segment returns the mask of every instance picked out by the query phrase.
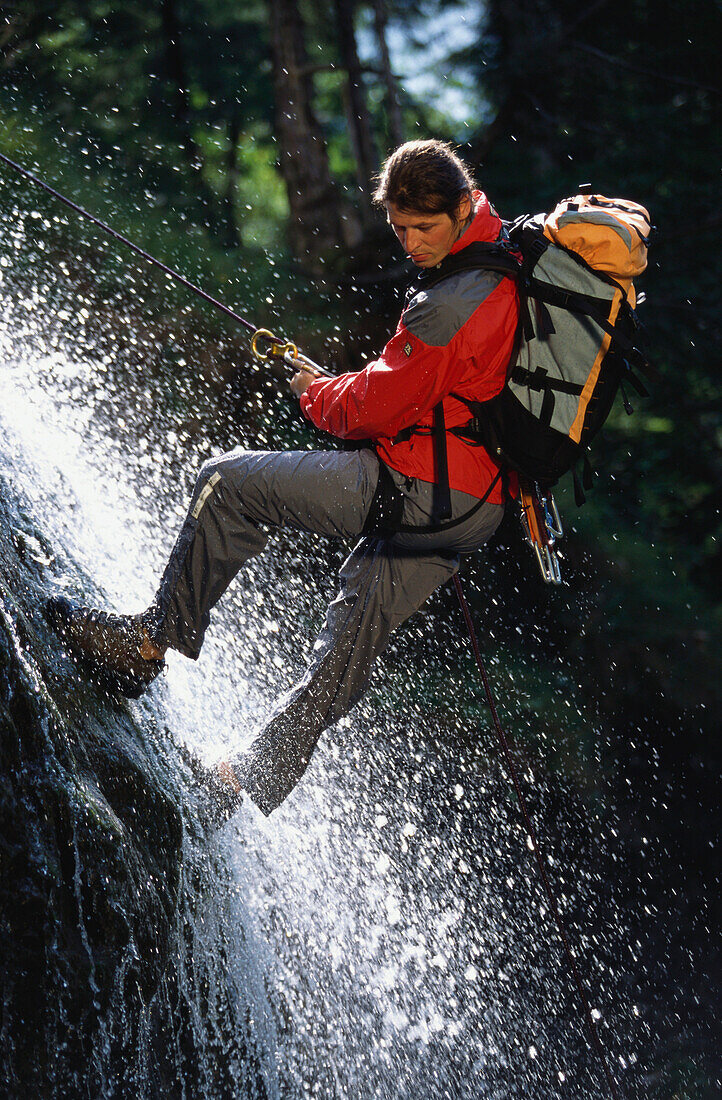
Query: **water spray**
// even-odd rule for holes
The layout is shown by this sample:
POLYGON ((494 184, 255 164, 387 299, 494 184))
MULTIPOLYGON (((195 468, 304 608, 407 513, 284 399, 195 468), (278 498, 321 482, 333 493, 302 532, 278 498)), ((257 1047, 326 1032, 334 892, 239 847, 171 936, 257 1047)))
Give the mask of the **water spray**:
POLYGON ((592 1044, 599 1057, 613 1100, 621 1100, 621 1095, 613 1078, 598 1033, 594 1017, 570 943, 557 900, 545 869, 536 834, 530 817, 506 734, 499 719, 493 695, 468 604, 465 598, 459 577, 455 573, 453 581, 467 629, 493 723, 513 784, 528 840, 528 845, 533 854, 541 879, 544 891, 555 920, 569 968, 582 1006, 585 1020, 592 1044))
MULTIPOLYGON (((538 843, 522 791, 506 735, 500 722, 470 611, 459 578, 456 574, 453 580, 496 733, 514 786, 529 844, 539 871, 544 891, 555 919, 567 961, 581 1005, 592 1045, 600 1061, 612 1100, 621 1100, 621 1094, 611 1072, 597 1029, 594 1017, 569 940, 557 901, 544 867, 538 843)), ((8 166, 102 230, 242 326, 251 333, 250 350, 255 360, 262 364, 272 360, 282 361, 293 370, 303 370, 317 376, 331 378, 335 376, 300 352, 294 342, 277 337, 270 330, 257 326, 246 317, 230 308, 73 201, 63 195, 30 171, 0 153, 0 162, 8 166)), ((556 574, 544 578, 559 583, 556 574)))
POLYGON ((246 317, 235 311, 191 281, 179 272, 162 262, 105 222, 59 192, 32 172, 0 152, 0 162, 7 165, 121 243, 148 262, 219 310, 253 334, 251 342, 251 352, 259 363, 272 358, 281 360, 295 370, 301 369, 320 376, 331 377, 329 372, 298 351, 295 343, 280 339, 268 330, 255 325, 246 317), (267 340, 268 346, 264 352, 260 350, 260 340, 267 340))

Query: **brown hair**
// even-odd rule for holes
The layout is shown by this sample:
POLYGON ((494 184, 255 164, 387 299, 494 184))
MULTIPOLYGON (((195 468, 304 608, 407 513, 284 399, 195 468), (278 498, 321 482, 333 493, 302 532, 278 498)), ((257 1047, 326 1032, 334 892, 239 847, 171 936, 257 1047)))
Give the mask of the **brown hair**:
POLYGON ((477 187, 469 168, 457 155, 449 144, 438 140, 415 140, 401 145, 384 161, 372 200, 381 207, 390 201, 401 210, 432 214, 445 213, 456 222, 459 203, 477 187))

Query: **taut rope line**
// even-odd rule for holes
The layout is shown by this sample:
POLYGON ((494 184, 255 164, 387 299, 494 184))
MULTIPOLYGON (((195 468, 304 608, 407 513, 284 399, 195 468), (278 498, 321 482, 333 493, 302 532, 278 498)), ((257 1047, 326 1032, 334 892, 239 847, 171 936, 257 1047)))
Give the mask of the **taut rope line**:
POLYGON ((52 187, 32 172, 0 152, 0 163, 4 163, 127 247, 145 260, 240 324, 253 334, 250 351, 258 362, 264 362, 271 358, 280 359, 295 370, 305 369, 314 374, 326 377, 332 376, 329 372, 301 353, 293 342, 281 340, 265 328, 261 328, 208 293, 174 269, 159 260, 106 223, 52 187), (268 348, 264 353, 259 345, 262 340, 268 342, 268 348))
POLYGON ((176 271, 157 259, 123 235, 70 199, 64 196, 31 172, 0 153, 0 162, 6 164, 73 210, 90 221, 105 232, 122 243, 144 259, 201 297, 253 333, 259 329, 246 318, 231 309, 176 271))

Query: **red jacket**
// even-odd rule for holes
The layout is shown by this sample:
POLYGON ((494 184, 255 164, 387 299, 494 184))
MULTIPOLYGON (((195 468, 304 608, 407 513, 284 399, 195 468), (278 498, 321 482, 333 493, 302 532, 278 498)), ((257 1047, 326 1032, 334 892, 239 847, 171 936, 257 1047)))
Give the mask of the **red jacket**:
MULTIPOLYGON (((396 331, 379 357, 359 372, 314 381, 301 398, 302 413, 318 427, 340 438, 373 440, 377 454, 389 466, 407 476, 431 482, 437 481, 432 435, 415 432, 408 441, 393 443, 399 431, 412 425, 432 425, 434 408, 442 398, 447 429, 470 421, 468 406, 450 395, 455 392, 470 400, 483 401, 495 396, 503 387, 517 323, 518 307, 515 283, 497 273, 477 269, 457 273, 414 295, 404 309, 396 331)), ((481 498, 499 471, 485 448, 468 444, 447 432, 449 480, 451 487, 481 498)), ((474 241, 496 241, 502 224, 482 192, 474 192, 475 218, 450 251, 455 254, 474 241)), ((488 497, 491 502, 502 503, 502 490, 499 482, 488 497)))

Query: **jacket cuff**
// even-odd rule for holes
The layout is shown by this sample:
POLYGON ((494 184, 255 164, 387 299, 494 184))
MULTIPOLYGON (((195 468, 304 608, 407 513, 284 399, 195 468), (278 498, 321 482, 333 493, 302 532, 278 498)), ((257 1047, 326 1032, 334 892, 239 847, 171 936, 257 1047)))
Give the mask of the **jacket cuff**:
POLYGON ((304 393, 300 396, 300 407, 303 415, 314 424, 316 423, 310 412, 310 408, 313 402, 314 395, 316 388, 323 385, 326 379, 317 378, 311 384, 304 393))

